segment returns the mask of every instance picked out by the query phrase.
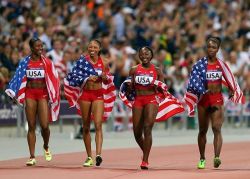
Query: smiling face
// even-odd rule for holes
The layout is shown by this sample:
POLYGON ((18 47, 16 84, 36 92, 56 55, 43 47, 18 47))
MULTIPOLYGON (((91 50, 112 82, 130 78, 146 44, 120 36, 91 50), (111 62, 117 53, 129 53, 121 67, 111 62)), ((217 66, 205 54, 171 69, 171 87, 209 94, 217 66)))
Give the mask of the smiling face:
POLYGON ((30 47, 33 54, 37 56, 41 56, 41 55, 43 51, 43 44, 41 40, 38 40, 34 42, 33 46, 30 47))
POLYGON ((216 57, 216 53, 218 52, 219 48, 219 44, 212 40, 208 40, 207 45, 207 54, 209 58, 213 58, 216 57))
POLYGON ((87 50, 88 50, 88 55, 89 53, 90 57, 95 57, 99 55, 100 49, 100 45, 97 41, 93 40, 89 43, 87 50))
POLYGON ((140 49, 139 53, 139 57, 143 65, 144 64, 145 65, 149 63, 153 57, 152 51, 148 48, 146 47, 144 47, 140 49))

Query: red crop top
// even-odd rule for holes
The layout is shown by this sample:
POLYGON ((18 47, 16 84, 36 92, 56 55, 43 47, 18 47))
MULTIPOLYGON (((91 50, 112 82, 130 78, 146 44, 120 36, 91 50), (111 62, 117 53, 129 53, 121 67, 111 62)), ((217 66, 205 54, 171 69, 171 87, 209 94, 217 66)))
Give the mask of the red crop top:
POLYGON ((214 64, 208 64, 207 66, 206 79, 208 84, 214 83, 212 84, 218 83, 222 83, 222 70, 221 66, 220 66, 218 61, 214 64))
POLYGON ((151 64, 150 68, 145 68, 140 64, 139 64, 136 69, 134 76, 135 86, 136 89, 152 89, 150 88, 154 87, 154 82, 157 78, 157 72, 153 64, 151 64))
POLYGON ((36 61, 30 60, 27 66, 26 73, 27 78, 30 80, 36 80, 43 81, 45 78, 45 72, 43 62, 40 60, 36 61))
POLYGON ((99 77, 103 72, 106 72, 105 69, 104 65, 102 61, 101 57, 99 57, 97 62, 94 64, 92 64, 94 63, 90 61, 90 57, 88 55, 86 59, 91 63, 91 64, 97 73, 99 77))

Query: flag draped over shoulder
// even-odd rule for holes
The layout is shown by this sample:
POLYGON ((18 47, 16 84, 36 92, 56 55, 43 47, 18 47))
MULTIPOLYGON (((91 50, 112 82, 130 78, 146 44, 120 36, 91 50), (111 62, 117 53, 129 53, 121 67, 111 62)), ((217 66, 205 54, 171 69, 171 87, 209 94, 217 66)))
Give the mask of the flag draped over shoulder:
MULTIPOLYGON (((155 86, 160 88, 161 89, 162 89, 164 94, 160 93, 158 93, 156 94, 156 98, 159 103, 159 107, 158 112, 156 117, 156 121, 158 122, 166 120, 171 117, 179 113, 184 112, 184 108, 181 102, 167 91, 167 85, 161 81, 155 80, 154 83, 155 86)), ((119 96, 126 106, 132 108, 135 98, 135 91, 128 92, 128 83, 131 83, 131 79, 126 79, 122 84, 120 88, 119 95, 119 96)))
MULTIPOLYGON (((206 74, 208 61, 207 57, 203 57, 203 58, 196 62, 196 63, 193 67, 191 72, 187 89, 186 93, 184 97, 184 100, 187 106, 188 110, 188 115, 190 116, 194 116, 195 108, 195 106, 198 102, 201 96, 206 93, 206 82, 207 84, 206 78, 206 74)), ((230 69, 226 63, 218 59, 219 65, 221 66, 223 78, 222 77, 223 84, 227 86, 228 88, 234 92, 234 95, 230 100, 235 103, 244 104, 245 102, 245 98, 243 95, 243 93, 240 88, 230 69)))
MULTIPOLYGON (((43 56, 41 56, 42 62, 44 66, 45 74, 45 80, 49 96, 50 111, 49 120, 51 121, 55 121, 59 118, 58 117, 60 106, 60 83, 57 71, 55 69, 53 64, 50 60, 43 56)), ((23 59, 20 62, 14 76, 9 83, 9 84, 6 90, 6 94, 12 98, 15 98, 18 103, 22 106, 23 106, 25 98, 25 94, 27 81, 26 72, 27 67, 30 60, 30 56, 28 56, 23 59)))
MULTIPOLYGON (((79 103, 78 105, 78 99, 84 91, 83 87, 85 84, 88 78, 93 75, 98 76, 97 72, 95 70, 91 64, 88 61, 85 56, 80 56, 80 57, 75 66, 73 67, 72 72, 68 73, 67 77, 64 80, 64 86, 65 96, 69 103, 70 107, 76 107, 79 115, 81 115, 79 103)), ((106 84, 102 83, 104 102, 104 111, 103 120, 107 120, 111 113, 114 105, 114 103, 116 96, 115 87, 113 81, 113 76, 110 75, 112 74, 107 74, 108 79, 108 83, 106 84)))

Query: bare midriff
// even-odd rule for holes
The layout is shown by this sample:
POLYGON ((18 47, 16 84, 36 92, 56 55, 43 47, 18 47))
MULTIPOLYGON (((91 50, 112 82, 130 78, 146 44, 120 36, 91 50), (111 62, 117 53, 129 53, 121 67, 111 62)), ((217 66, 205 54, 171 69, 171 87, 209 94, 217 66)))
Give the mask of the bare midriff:
POLYGON ((222 89, 222 85, 219 83, 208 83, 207 85, 208 93, 221 93, 222 89))
POLYGON ((89 90, 98 90, 102 88, 102 81, 100 80, 96 81, 92 81, 88 80, 84 86, 84 89, 89 90))
POLYGON ((28 80, 27 83, 26 87, 28 88, 37 89, 45 89, 46 88, 46 84, 44 80, 28 80))
POLYGON ((156 93, 155 89, 153 88, 149 89, 144 89, 146 90, 142 89, 136 89, 136 95, 139 96, 148 95, 152 95, 156 93))

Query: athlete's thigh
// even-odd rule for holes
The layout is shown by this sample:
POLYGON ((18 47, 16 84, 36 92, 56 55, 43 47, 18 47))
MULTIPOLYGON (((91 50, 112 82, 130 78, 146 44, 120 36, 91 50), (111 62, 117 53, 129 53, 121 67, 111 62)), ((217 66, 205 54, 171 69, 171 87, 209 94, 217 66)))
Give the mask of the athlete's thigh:
POLYGON ((211 118, 212 126, 216 126, 214 125, 219 126, 217 125, 221 126, 222 126, 222 125, 224 121, 224 112, 223 114, 224 110, 224 107, 221 105, 220 105, 213 106, 214 109, 212 113, 211 114, 211 118))
POLYGON ((142 126, 143 122, 142 116, 143 112, 143 107, 133 107, 132 110, 132 115, 133 127, 135 128, 139 126, 143 127, 142 126))
POLYGON ((209 124, 210 115, 209 114, 207 111, 207 108, 202 106, 199 106, 198 104, 198 119, 199 123, 197 124, 199 124, 199 128, 208 128, 209 124))
POLYGON ((143 115, 144 121, 145 122, 150 123, 154 123, 157 115, 159 106, 156 104, 147 104, 144 109, 143 115))
POLYGON ((104 101, 102 100, 96 100, 92 102, 91 110, 94 117, 94 121, 95 123, 100 122, 102 121, 104 113, 104 101))
POLYGON ((79 101, 80 109, 82 116, 83 123, 90 123, 91 109, 90 111, 91 107, 91 102, 89 101, 85 101, 81 100, 79 101))
POLYGON ((40 123, 40 124, 42 128, 46 128, 48 126, 49 122, 49 113, 48 100, 46 99, 42 99, 38 100, 38 116, 40 123))
POLYGON ((25 107, 26 117, 29 124, 35 124, 36 122, 37 106, 38 106, 37 101, 33 99, 27 98, 25 101, 25 107))

